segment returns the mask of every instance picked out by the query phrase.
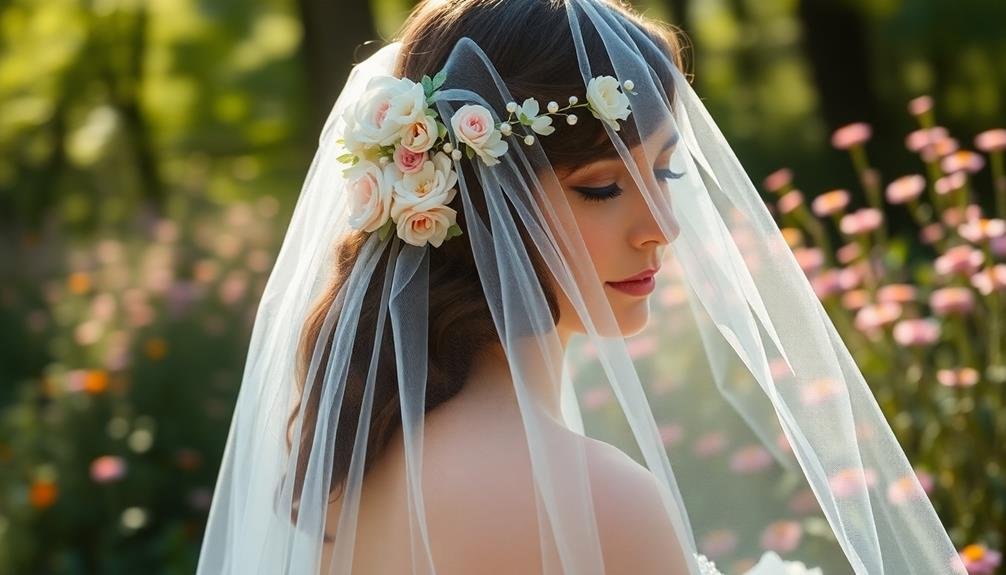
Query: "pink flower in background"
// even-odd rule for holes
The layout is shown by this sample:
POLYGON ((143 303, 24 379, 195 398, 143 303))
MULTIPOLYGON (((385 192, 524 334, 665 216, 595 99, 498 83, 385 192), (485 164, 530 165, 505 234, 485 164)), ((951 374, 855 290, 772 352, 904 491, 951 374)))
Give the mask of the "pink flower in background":
POLYGON ((916 469, 915 471, 918 479, 924 491, 927 495, 932 493, 935 486, 935 479, 932 474, 924 470, 916 469))
POLYGON ((801 246, 804 240, 802 231, 798 228, 786 227, 782 227, 780 232, 789 247, 794 248, 801 246))
POLYGON ((607 405, 612 402, 613 396, 610 388, 606 386, 602 387, 595 387, 585 392, 583 399, 584 407, 589 410, 597 410, 607 405))
POLYGON ((935 244, 940 241, 945 237, 945 233, 943 225, 937 222, 926 225, 919 231, 919 238, 922 243, 929 245, 935 244))
POLYGON ((839 395, 842 390, 842 386, 836 381, 830 378, 824 377, 812 380, 803 384, 800 388, 800 400, 803 405, 810 407, 822 404, 828 400, 839 395))
POLYGON ((862 253, 862 249, 860 244, 856 242, 851 242, 840 247, 836 252, 836 257, 842 264, 847 265, 855 261, 862 253))
POLYGON ((927 346, 932 345, 939 340, 941 333, 941 328, 938 320, 934 318, 927 318, 923 319, 908 319, 898 322, 895 326, 893 332, 893 336, 895 340, 899 345, 907 347, 927 346))
POLYGON ((870 488, 876 484, 876 472, 869 468, 848 468, 839 471, 829 478, 829 483, 836 497, 841 498, 850 497, 860 493, 864 493, 866 489, 870 488))
POLYGON ((722 452, 726 446, 726 437, 721 431, 713 431, 705 434, 696 441, 693 447, 693 451, 695 455, 701 458, 706 458, 714 456, 722 452))
POLYGON ((947 226, 952 227, 956 227, 968 221, 976 220, 982 218, 982 212, 981 207, 975 204, 971 204, 963 211, 957 206, 946 207, 940 214, 941 221, 947 226))
POLYGON ((824 254, 822 250, 818 248, 798 248, 793 250, 793 254, 799 265, 807 276, 812 276, 820 269, 824 262, 824 254))
POLYGON ((818 298, 822 300, 837 294, 842 290, 839 279, 840 275, 838 270, 832 269, 828 269, 811 279, 812 286, 818 298))
POLYGON ((977 544, 970 544, 960 551, 960 559, 962 560, 969 575, 994 575, 997 568, 1002 564, 1002 557, 1001 552, 987 548, 985 545, 977 544))
POLYGON ((851 290, 857 288, 861 285, 864 278, 865 271, 865 266, 860 264, 851 264, 839 271, 839 279, 842 289, 847 290, 851 290))
POLYGON ((878 209, 872 208, 862 208, 854 212, 843 216, 840 222, 840 228, 842 232, 847 235, 856 235, 869 233, 879 228, 883 222, 883 215, 878 209))
POLYGON ((994 292, 1000 292, 1006 290, 1006 264, 997 264, 990 268, 988 267, 975 273, 970 279, 972 285, 983 295, 987 296, 994 292))
POLYGON ((820 506, 813 491, 809 487, 801 490, 794 495, 788 502, 788 507, 791 512, 801 515, 815 514, 820 508, 820 506))
POLYGON ((965 172, 959 171, 938 179, 935 184, 935 189, 939 195, 944 196, 963 187, 967 181, 967 177, 965 172))
POLYGON ((930 112, 933 108, 934 103, 932 98, 927 95, 922 95, 910 100, 908 106, 908 111, 915 116, 920 116, 930 112))
POLYGON ((836 130, 833 134, 831 140, 833 147, 840 150, 846 150, 866 143, 872 137, 872 128, 866 123, 859 122, 844 126, 836 130))
POLYGON ((845 189, 836 189, 817 196, 812 202, 811 207, 813 212, 819 217, 828 217, 842 212, 848 205, 850 201, 850 195, 845 189))
POLYGON ((857 290, 849 291, 843 294, 841 298, 841 303, 844 308, 851 311, 856 311, 869 303, 869 294, 866 290, 858 289, 857 290))
POLYGON ((730 463, 730 467, 732 471, 742 474, 750 474, 765 470, 771 465, 773 460, 770 453, 760 445, 750 445, 744 447, 737 451, 731 456, 730 463))
POLYGON ((857 328, 862 331, 873 331, 885 326, 889 325, 896 321, 902 314, 902 308, 900 304, 896 303, 880 303, 867 305, 859 309, 854 319, 854 323, 857 328))
POLYGON ((914 302, 917 297, 917 288, 911 284, 889 284, 879 288, 876 295, 878 303, 897 303, 904 304, 914 302))
POLYGON ((908 150, 915 153, 920 153, 923 149, 949 137, 949 132, 943 127, 938 126, 928 129, 918 129, 910 133, 906 138, 905 145, 908 150))
POLYGON ((911 475, 907 475, 896 480, 888 485, 887 494, 887 498, 892 504, 901 505, 912 500, 923 500, 927 499, 925 492, 915 477, 911 475))
POLYGON ((787 168, 782 168, 770 174, 764 180, 763 185, 769 192, 776 192, 791 185, 793 175, 791 170, 787 168))
POLYGON ((792 190, 783 195, 777 202, 780 213, 787 214, 791 212, 804 203, 804 199, 802 193, 798 190, 792 190))
POLYGON ((954 314, 966 314, 973 310, 974 306, 974 298, 973 293, 969 288, 955 287, 948 287, 935 290, 930 296, 929 303, 935 314, 940 316, 944 316, 954 314))
POLYGON ((903 204, 918 198, 926 188, 926 180, 922 175, 915 174, 900 177, 889 184, 886 189, 886 197, 888 202, 892 204, 903 204))
POLYGON ((975 147, 983 152, 988 153, 997 152, 1006 150, 1006 129, 992 129, 979 133, 974 139, 975 147))
POLYGON ((109 455, 99 457, 92 461, 90 468, 90 475, 93 481, 103 484, 120 480, 125 476, 127 468, 125 461, 121 457, 109 455))
POLYGON ((770 358, 768 361, 770 373, 774 380, 778 381, 784 378, 788 378, 792 375, 792 371, 783 357, 777 357, 779 356, 770 358))
POLYGON ((965 150, 959 150, 943 158, 941 162, 941 168, 945 173, 950 174, 961 172, 972 174, 979 172, 984 166, 985 162, 983 157, 973 151, 965 150))
POLYGON ((984 254, 980 251, 968 245, 959 245, 949 249, 935 260, 934 267, 937 274, 944 277, 954 275, 970 276, 981 267, 985 259, 984 254))
POLYGON ((970 367, 953 369, 940 369, 937 373, 937 379, 940 384, 949 387, 970 387, 975 385, 979 379, 979 375, 978 371, 970 367))
POLYGON ((920 154, 923 160, 928 163, 936 161, 943 157, 956 152, 959 148, 959 142, 954 138, 946 137, 938 140, 924 147, 920 150, 920 154))
POLYGON ((1002 236, 990 239, 989 244, 990 249, 993 254, 1000 257, 1006 257, 1006 236, 1002 236))
POLYGON ((737 545, 738 539, 736 535, 733 531, 726 529, 716 529, 706 533, 702 538, 699 544, 700 551, 709 558, 714 560, 718 558, 733 552, 737 545))
POLYGON ((660 425, 658 429, 663 445, 667 447, 678 444, 683 436, 683 429, 681 425, 676 423, 666 423, 660 425))
POLYGON ((761 536, 761 547, 766 550, 775 551, 781 553, 786 553, 791 552, 797 548, 802 538, 803 530, 799 522, 790 520, 781 520, 769 524, 764 530, 761 536))
POLYGON ((1006 235, 1006 220, 995 218, 978 218, 976 219, 971 219, 958 226, 958 232, 962 237, 970 242, 977 244, 990 239, 1006 235))
POLYGON ((776 444, 782 452, 793 453, 793 447, 789 440, 785 435, 785 433, 781 433, 777 435, 776 444))

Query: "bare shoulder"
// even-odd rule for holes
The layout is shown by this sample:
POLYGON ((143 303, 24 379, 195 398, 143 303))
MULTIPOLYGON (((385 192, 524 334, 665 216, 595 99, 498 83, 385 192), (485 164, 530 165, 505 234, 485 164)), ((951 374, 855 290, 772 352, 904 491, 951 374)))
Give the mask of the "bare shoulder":
MULTIPOLYGON (((541 565, 538 515, 531 476, 530 458, 523 435, 504 428, 484 431, 479 434, 459 434, 450 429, 448 438, 424 456, 424 490, 426 494, 428 516, 439 536, 433 539, 451 542, 450 547, 433 552, 451 564, 448 573, 469 573, 475 565, 481 573, 490 564, 497 573, 537 573, 541 565)), ((585 453, 606 573, 668 574, 685 573, 681 561, 675 536, 662 504, 656 480, 652 473, 612 445, 561 429, 561 439, 551 444, 567 453, 552 453, 558 457, 575 457, 575 450, 582 448, 585 453)))
POLYGON ((674 574, 687 572, 679 542, 662 502, 657 478, 651 471, 614 446, 591 438, 583 438, 589 463, 591 486, 600 538, 605 560, 606 572, 617 573, 628 572, 642 574, 674 574))

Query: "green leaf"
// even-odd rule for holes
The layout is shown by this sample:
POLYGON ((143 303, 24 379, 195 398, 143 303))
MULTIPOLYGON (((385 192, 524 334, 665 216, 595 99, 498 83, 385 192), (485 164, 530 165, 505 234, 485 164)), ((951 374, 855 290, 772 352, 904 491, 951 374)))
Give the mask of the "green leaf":
POLYGON ((382 226, 378 231, 379 237, 382 241, 386 240, 391 230, 394 226, 394 222, 389 218, 382 226))
POLYGON ((434 118, 438 118, 439 116, 438 111, 431 107, 429 107, 425 110, 425 114, 430 117, 434 118))
POLYGON ((463 233, 459 225, 455 223, 451 225, 448 229, 445 237, 445 241, 455 237, 463 235, 463 233))
POLYGON ((423 75, 421 82, 426 96, 428 98, 433 94, 434 89, 432 85, 432 80, 427 75, 423 75))
POLYGON ((532 123, 526 115, 522 112, 521 111, 518 115, 519 120, 522 125, 529 125, 532 123))
POLYGON ((356 156, 351 153, 347 153, 341 155, 336 158, 340 163, 346 163, 355 164, 356 156))
POLYGON ((440 122, 437 123, 438 127, 438 138, 443 138, 445 137, 447 133, 447 129, 446 125, 440 122))
POLYGON ((442 86, 446 79, 446 70, 441 70, 433 77, 432 82, 433 89, 435 90, 442 86))
POLYGON ((474 158, 475 154, 474 150, 470 146, 466 146, 465 149, 465 153, 466 157, 470 160, 474 158))

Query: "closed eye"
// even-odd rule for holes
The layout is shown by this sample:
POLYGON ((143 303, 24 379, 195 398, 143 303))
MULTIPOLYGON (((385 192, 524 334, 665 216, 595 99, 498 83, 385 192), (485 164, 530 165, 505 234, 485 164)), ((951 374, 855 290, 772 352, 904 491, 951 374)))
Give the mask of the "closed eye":
POLYGON ((675 172, 669 169, 658 169, 653 171, 658 179, 678 179, 684 176, 686 172, 675 172))
MULTIPOLYGON (((613 183, 607 186, 599 187, 573 186, 573 189, 580 193, 586 201, 599 202, 615 198, 622 194, 622 190, 618 185, 613 183)), ((658 169, 653 171, 655 176, 658 180, 669 179, 678 179, 684 176, 685 172, 675 172, 669 169, 658 169)))

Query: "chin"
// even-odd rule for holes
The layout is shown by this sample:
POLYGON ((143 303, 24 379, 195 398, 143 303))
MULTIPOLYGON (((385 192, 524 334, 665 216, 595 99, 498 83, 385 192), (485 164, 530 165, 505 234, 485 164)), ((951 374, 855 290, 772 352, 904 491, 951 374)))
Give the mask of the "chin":
POLYGON ((628 337, 638 334, 646 328, 649 322, 649 309, 648 300, 644 300, 626 309, 620 311, 616 319, 618 320, 620 335, 624 337, 628 337))

